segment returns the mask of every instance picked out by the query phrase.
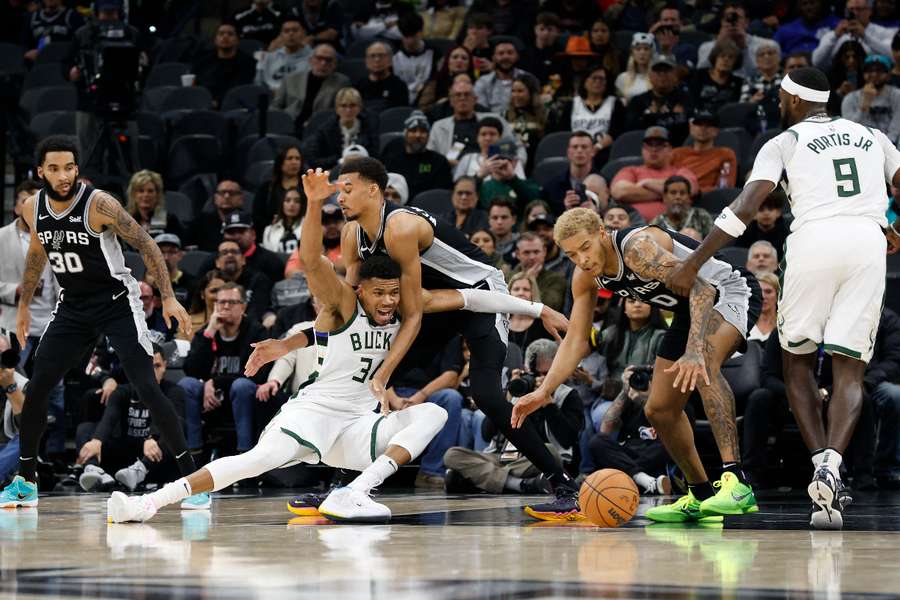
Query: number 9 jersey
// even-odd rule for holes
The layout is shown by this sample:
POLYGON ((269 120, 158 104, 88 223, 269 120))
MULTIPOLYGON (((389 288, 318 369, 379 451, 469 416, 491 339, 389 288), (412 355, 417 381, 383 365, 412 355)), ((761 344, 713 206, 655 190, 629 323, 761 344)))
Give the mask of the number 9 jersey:
POLYGON ((99 190, 80 182, 68 208, 57 214, 51 207, 45 190, 40 190, 36 198, 34 219, 35 231, 48 257, 49 265, 67 298, 78 298, 107 295, 111 298, 127 290, 129 283, 135 282, 125 264, 120 244, 112 229, 97 233, 90 228, 89 217, 91 204, 99 190))
POLYGON ((823 115, 805 119, 768 141, 759 151, 747 181, 765 180, 778 184, 783 178, 794 218, 790 231, 795 232, 810 222, 835 217, 866 217, 882 227, 886 226, 886 198, 885 181, 890 181, 900 165, 900 153, 882 132, 842 118, 823 115))

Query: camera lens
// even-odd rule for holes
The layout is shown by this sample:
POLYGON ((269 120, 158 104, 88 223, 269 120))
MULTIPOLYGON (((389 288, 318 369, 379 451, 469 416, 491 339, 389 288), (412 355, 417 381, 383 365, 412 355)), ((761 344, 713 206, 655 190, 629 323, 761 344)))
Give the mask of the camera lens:
POLYGON ((17 367, 20 359, 20 356, 18 352, 12 349, 8 349, 0 353, 0 367, 8 369, 15 368, 17 367))
POLYGON ((533 375, 525 373, 519 378, 510 380, 507 387, 507 391, 514 397, 520 397, 529 393, 534 390, 535 379, 533 375))

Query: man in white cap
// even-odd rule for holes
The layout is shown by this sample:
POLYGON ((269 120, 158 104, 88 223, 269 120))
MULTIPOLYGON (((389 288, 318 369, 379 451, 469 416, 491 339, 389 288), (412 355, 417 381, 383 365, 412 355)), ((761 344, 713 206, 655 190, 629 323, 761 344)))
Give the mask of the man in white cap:
POLYGON ((778 333, 783 352, 786 388, 791 408, 812 458, 815 474, 807 489, 813 503, 810 523, 814 528, 841 529, 842 513, 851 500, 841 481, 839 467, 861 411, 865 369, 872 356, 885 288, 886 238, 896 247, 900 247, 900 232, 885 220, 885 181, 900 186, 900 152, 882 132, 826 113, 830 84, 824 73, 814 68, 801 68, 792 72, 782 80, 780 95, 783 133, 768 141, 759 152, 742 193, 721 214, 708 238, 669 276, 668 287, 679 294, 693 284, 700 266, 725 244, 741 235, 763 201, 783 179, 790 196, 794 218, 783 258, 783 285, 778 310, 778 333), (814 376, 820 347, 832 355, 833 391, 827 407, 827 428, 823 420, 820 397, 814 376))
POLYGON ((444 155, 427 148, 431 126, 425 114, 418 110, 412 112, 404 123, 403 138, 387 145, 382 152, 381 157, 387 170, 404 176, 408 187, 408 198, 414 198, 418 193, 431 189, 452 189, 452 172, 448 161, 444 155))

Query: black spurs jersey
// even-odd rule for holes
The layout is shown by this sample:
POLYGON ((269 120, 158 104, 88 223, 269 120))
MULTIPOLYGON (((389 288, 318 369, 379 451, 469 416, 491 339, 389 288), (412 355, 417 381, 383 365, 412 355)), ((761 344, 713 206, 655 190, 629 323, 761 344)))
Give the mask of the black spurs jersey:
POLYGON ((494 267, 487 264, 488 258, 481 250, 467 239, 464 234, 451 225, 439 220, 422 209, 385 202, 382 209, 381 225, 377 237, 371 242, 362 227, 357 227, 358 255, 362 261, 375 254, 389 255, 384 244, 383 236, 386 222, 392 215, 403 212, 419 216, 427 221, 433 229, 434 237, 432 245, 419 253, 422 267, 422 288, 427 289, 461 289, 479 287, 489 278, 499 276, 502 280, 502 274, 494 267))
POLYGON ((113 299, 137 288, 136 283, 125 264, 120 244, 114 232, 108 229, 100 233, 92 231, 89 224, 89 209, 99 190, 82 183, 77 183, 77 190, 69 206, 61 213, 54 212, 43 189, 37 194, 34 217, 35 231, 48 257, 49 264, 66 296, 84 297, 99 294, 109 294, 113 299))
MULTIPOLYGON (((594 279, 599 286, 624 297, 631 297, 674 313, 689 315, 689 299, 670 290, 663 282, 653 279, 645 279, 634 272, 624 262, 624 246, 634 235, 642 231, 647 227, 641 226, 621 229, 610 233, 619 264, 619 274, 613 277, 601 276, 594 279)), ((714 256, 708 260, 700 269, 698 276, 716 288, 718 298, 725 288, 733 287, 751 289, 747 284, 747 278, 752 276, 714 256)), ((687 258, 695 248, 699 246, 699 242, 684 235, 661 227, 658 227, 673 239, 673 254, 680 260, 687 258)))

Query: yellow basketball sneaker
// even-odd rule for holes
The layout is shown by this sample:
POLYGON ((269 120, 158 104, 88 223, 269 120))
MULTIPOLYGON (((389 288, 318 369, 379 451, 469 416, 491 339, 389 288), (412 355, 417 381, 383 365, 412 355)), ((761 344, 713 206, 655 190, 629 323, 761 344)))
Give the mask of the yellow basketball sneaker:
POLYGON ((758 508, 752 488, 748 485, 741 482, 735 474, 726 470, 719 481, 713 482, 713 487, 719 489, 716 494, 700 503, 700 510, 703 516, 720 515, 739 515, 757 512, 758 508))
POLYGON ((701 511, 701 502, 694 497, 689 490, 688 493, 677 500, 674 503, 656 506, 648 509, 644 516, 652 521, 662 523, 679 523, 712 520, 716 519, 721 520, 721 517, 707 517, 701 511))

